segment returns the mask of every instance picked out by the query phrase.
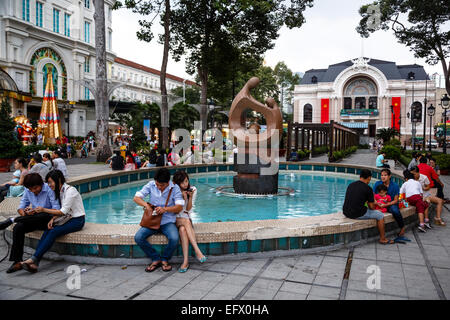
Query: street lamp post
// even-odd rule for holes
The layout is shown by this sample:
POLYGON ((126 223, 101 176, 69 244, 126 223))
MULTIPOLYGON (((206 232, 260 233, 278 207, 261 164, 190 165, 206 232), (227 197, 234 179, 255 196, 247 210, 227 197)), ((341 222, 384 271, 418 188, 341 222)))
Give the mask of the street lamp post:
POLYGON ((395 131, 395 114, 393 105, 391 105, 390 108, 391 108, 392 118, 392 127, 395 131))
MULTIPOLYGON (((428 81, 426 77, 425 93, 424 104, 423 114, 424 113, 423 133, 423 140, 424 138, 423 148, 424 152, 426 149, 425 143, 426 139, 425 140, 426 132, 426 117, 425 112, 427 112, 427 101, 428 103, 427 96, 427 85, 428 81)), ((430 147, 430 152, 431 150, 431 145, 430 147)), ((428 75, 427 76, 428 78, 428 75)), ((430 124, 431 126, 431 123, 430 124)), ((431 137, 430 138, 431 140, 431 137)))
POLYGON ((416 144, 415 143, 416 125, 415 113, 416 115, 415 109, 413 113, 413 108, 415 108, 414 99, 414 84, 415 74, 414 72, 410 72, 408 75, 408 79, 413 81, 412 84, 412 97, 411 112, 412 132, 412 147, 414 151, 415 149, 416 144))
POLYGON ((446 118, 447 110, 449 108, 449 104, 450 98, 445 93, 441 100, 441 105, 444 110, 444 140, 443 153, 446 154, 446 144, 447 146, 446 135, 447 129, 446 124, 447 116, 446 118))
POLYGON ((432 128, 432 117, 434 116, 435 112, 435 106, 434 108, 433 104, 429 104, 431 105, 427 108, 427 114, 428 114, 430 118, 430 122, 429 127, 430 125, 429 143, 429 150, 431 154, 431 146, 432 128))
POLYGON ((62 107, 63 111, 67 113, 67 118, 65 118, 65 120, 67 123, 67 137, 71 136, 70 135, 70 114, 74 111, 74 107, 72 103, 69 102, 69 104, 65 103, 62 107))

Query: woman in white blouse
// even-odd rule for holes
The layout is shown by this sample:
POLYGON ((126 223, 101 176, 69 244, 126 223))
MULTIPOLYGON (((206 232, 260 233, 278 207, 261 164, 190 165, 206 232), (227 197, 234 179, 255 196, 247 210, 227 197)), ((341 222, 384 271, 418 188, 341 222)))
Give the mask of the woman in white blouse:
POLYGON ((182 170, 178 170, 173 177, 173 182, 179 186, 183 196, 185 203, 182 211, 176 215, 176 226, 178 226, 183 254, 183 262, 178 271, 182 273, 186 272, 189 267, 189 242, 190 242, 195 252, 197 258, 200 263, 204 263, 207 259, 202 253, 197 244, 195 233, 190 216, 197 193, 197 189, 193 186, 191 187, 189 183, 189 178, 186 172, 182 170))
POLYGON ((46 181, 50 187, 55 192, 55 196, 61 204, 61 209, 57 210, 38 207, 34 210, 37 212, 45 212, 54 216, 49 222, 47 227, 48 229, 44 232, 32 257, 21 263, 24 269, 32 273, 37 272, 39 263, 44 254, 49 250, 57 238, 64 235, 81 230, 85 223, 85 212, 81 196, 76 188, 65 183, 65 179, 63 173, 59 170, 53 170, 46 175, 46 181))

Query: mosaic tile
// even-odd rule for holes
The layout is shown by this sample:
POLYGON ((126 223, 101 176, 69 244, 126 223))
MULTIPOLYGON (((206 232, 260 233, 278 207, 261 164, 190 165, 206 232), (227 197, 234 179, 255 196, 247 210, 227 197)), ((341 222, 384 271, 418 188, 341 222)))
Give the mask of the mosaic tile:
POLYGON ((299 242, 299 238, 297 237, 293 237, 289 238, 289 249, 299 249, 300 247, 299 242))
POLYGON ((139 174, 139 178, 140 180, 144 180, 148 179, 149 172, 142 172, 139 174))
POLYGON ((114 186, 118 184, 119 182, 117 181, 119 181, 118 177, 111 177, 111 186, 114 186))
POLYGON ((301 165, 301 170, 305 170, 310 171, 312 170, 312 165, 301 165))
POLYGON ((90 184, 90 191, 94 191, 99 189, 99 182, 101 181, 92 181, 90 184))
POLYGON ((86 193, 89 192, 89 183, 84 183, 80 185, 80 191, 79 191, 82 195, 82 193, 86 193))
POLYGON ((277 241, 277 249, 280 250, 288 250, 289 248, 288 242, 287 238, 280 238, 276 239, 277 241))
POLYGON ((336 167, 332 166, 327 166, 326 169, 327 172, 335 172, 336 171, 336 167))
POLYGON ((324 171, 324 166, 314 166, 314 169, 312 170, 317 171, 324 171))
POLYGON ((130 182, 137 181, 138 179, 138 173, 134 173, 136 174, 132 174, 129 176, 130 182))
POLYGON ((122 175, 124 176, 120 176, 120 182, 121 184, 126 183, 130 182, 129 181, 129 175, 122 175))
POLYGON ((108 179, 102 179, 101 182, 101 188, 105 188, 109 187, 110 183, 110 180, 108 179))

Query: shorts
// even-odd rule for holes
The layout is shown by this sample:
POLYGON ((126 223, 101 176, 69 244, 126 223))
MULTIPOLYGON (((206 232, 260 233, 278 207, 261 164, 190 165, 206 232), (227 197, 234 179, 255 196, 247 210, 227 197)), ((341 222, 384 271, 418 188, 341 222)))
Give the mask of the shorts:
POLYGON ((356 218, 360 220, 375 219, 378 221, 383 219, 384 218, 384 214, 381 211, 368 209, 365 215, 363 215, 363 216, 356 218))
POLYGON ((427 202, 423 201, 422 195, 416 194, 406 199, 409 204, 415 206, 417 210, 416 209, 417 213, 424 213, 425 211, 428 207, 429 206, 427 202))

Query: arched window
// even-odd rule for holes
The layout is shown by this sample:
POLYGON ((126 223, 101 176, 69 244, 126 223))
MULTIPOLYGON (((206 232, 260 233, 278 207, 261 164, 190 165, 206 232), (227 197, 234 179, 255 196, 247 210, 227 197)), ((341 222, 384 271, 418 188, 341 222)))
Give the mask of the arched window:
POLYGON ((352 79, 345 85, 343 94, 344 98, 344 109, 368 109, 377 109, 378 96, 378 92, 376 84, 370 79, 366 77, 357 77, 352 79))
POLYGON ((304 106, 303 115, 303 122, 306 123, 311 123, 312 121, 312 113, 313 111, 312 106, 311 104, 307 104, 304 106))

